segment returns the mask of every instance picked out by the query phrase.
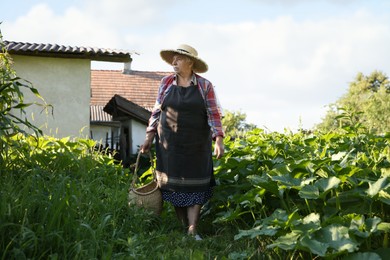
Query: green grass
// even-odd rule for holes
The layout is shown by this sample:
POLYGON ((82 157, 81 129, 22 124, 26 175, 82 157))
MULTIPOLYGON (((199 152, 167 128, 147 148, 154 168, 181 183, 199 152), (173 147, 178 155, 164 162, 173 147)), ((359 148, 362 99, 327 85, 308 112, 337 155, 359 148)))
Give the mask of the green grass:
POLYGON ((166 204, 163 214, 159 217, 145 210, 127 207, 127 184, 118 180, 108 183, 96 176, 90 178, 81 175, 79 179, 68 175, 45 176, 45 174, 21 173, 18 177, 2 175, 1 206, 1 223, 0 227, 2 259, 24 259, 28 258, 41 259, 179 259, 223 259, 236 250, 241 251, 249 249, 245 243, 235 243, 233 237, 234 233, 230 230, 224 229, 219 230, 209 222, 201 221, 200 231, 203 235, 204 241, 196 241, 186 235, 183 228, 179 224, 171 207, 166 204))
POLYGON ((32 138, 22 139, 17 146, 6 147, 7 155, 2 154, 0 178, 0 259, 243 259, 256 253, 256 245, 252 242, 234 240, 234 234, 238 231, 233 227, 213 224, 213 217, 205 215, 200 222, 200 231, 204 241, 197 241, 187 236, 177 220, 173 208, 165 203, 163 214, 159 216, 139 208, 129 208, 127 204, 127 194, 131 179, 129 171, 114 163, 113 159, 93 151, 91 143, 85 140, 71 141, 67 139, 57 140, 50 138, 42 138, 38 142, 32 138))

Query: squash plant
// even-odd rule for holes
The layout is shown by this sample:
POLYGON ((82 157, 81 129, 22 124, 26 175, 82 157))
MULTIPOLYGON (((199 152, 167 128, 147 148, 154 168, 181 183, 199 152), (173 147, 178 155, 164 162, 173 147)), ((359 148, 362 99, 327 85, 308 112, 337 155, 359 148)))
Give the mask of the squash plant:
POLYGON ((267 249, 276 252, 284 251, 289 256, 299 255, 303 258, 316 256, 330 258, 365 253, 367 257, 378 257, 382 254, 389 254, 388 243, 388 236, 390 229, 390 133, 380 135, 360 134, 356 126, 338 132, 320 133, 267 133, 259 129, 249 132, 244 138, 226 142, 226 153, 223 161, 216 163, 217 186, 214 194, 212 212, 216 217, 214 223, 234 223, 239 229, 234 239, 256 239, 261 246, 267 240, 267 249))

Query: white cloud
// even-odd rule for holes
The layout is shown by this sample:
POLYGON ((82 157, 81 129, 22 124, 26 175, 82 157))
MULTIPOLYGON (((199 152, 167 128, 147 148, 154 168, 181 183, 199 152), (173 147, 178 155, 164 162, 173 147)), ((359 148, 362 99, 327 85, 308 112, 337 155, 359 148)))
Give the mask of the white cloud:
POLYGON ((55 43, 63 45, 77 45, 98 47, 102 47, 119 45, 121 41, 121 36, 111 28, 105 25, 104 21, 96 18, 84 13, 80 10, 71 7, 66 9, 62 15, 55 14, 49 6, 45 4, 34 6, 25 16, 19 17, 14 23, 4 23, 4 32, 5 39, 16 41, 44 43, 55 43))
POLYGON ((135 29, 138 27, 147 25, 154 22, 159 21, 164 11, 176 2, 176 0, 166 0, 162 1, 156 0, 129 0, 123 1, 119 0, 86 0, 84 7, 84 11, 118 28, 130 28, 135 29))
MULTIPOLYGON (((95 1, 90 0, 80 9, 69 7, 59 14, 54 13, 47 5, 37 5, 24 16, 11 23, 5 23, 3 32, 6 39, 21 41, 42 42, 135 50, 141 54, 134 56, 133 69, 140 70, 171 70, 159 57, 159 49, 174 47, 181 43, 189 43, 198 49, 199 55, 209 63, 210 70, 204 75, 216 85, 222 105, 229 110, 240 110, 246 114, 249 122, 275 130, 300 127, 300 120, 306 129, 319 122, 324 113, 324 106, 333 102, 344 93, 358 72, 368 74, 374 70, 387 70, 390 66, 390 58, 387 50, 390 43, 390 16, 381 16, 363 9, 357 12, 317 19, 298 19, 292 15, 243 22, 222 24, 217 22, 187 21, 184 17, 176 23, 168 23, 170 5, 164 5, 156 0, 140 1, 111 1, 107 0, 95 1)), ((170 0, 172 6, 178 1, 170 0)))
POLYGON ((381 20, 374 16, 358 13, 347 17, 337 17, 322 21, 307 21, 299 22, 290 17, 280 17, 272 21, 223 25, 201 24, 185 24, 175 27, 166 34, 168 40, 167 45, 185 40, 195 43, 210 65, 210 79, 217 85, 223 104, 229 109, 240 109, 248 114, 248 119, 254 119, 256 124, 260 125, 264 123, 272 129, 298 128, 300 119, 308 129, 319 122, 324 112, 324 106, 333 102, 344 93, 348 86, 348 82, 353 80, 357 72, 369 73, 378 68, 386 69, 390 64, 386 54, 387 46, 390 42, 388 20, 381 20), (312 112, 321 113, 316 115, 312 112))

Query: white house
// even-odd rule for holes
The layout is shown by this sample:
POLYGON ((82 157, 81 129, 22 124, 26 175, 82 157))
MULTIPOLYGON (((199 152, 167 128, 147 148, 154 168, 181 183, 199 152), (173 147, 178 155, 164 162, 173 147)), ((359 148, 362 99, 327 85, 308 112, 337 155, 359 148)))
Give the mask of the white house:
MULTIPOLYGON (((28 119, 37 126, 41 128, 45 134, 61 138, 67 136, 78 137, 80 136, 85 137, 89 135, 89 126, 90 112, 89 107, 91 96, 91 61, 95 60, 113 62, 131 62, 131 57, 130 52, 96 48, 76 47, 48 44, 25 43, 19 42, 4 41, 6 48, 11 55, 14 62, 13 66, 18 76, 31 82, 38 90, 47 103, 53 106, 53 115, 45 115, 41 113, 41 107, 33 106, 27 108, 28 119)), ((29 101, 36 101, 33 96, 26 93, 25 98, 29 101)))
MULTIPOLYGON (((18 76, 31 82, 48 104, 53 106, 53 114, 44 114, 39 106, 31 106, 26 109, 28 119, 35 125, 41 128, 44 134, 60 138, 65 137, 77 137, 92 138, 108 148, 121 150, 121 157, 123 161, 131 154, 136 153, 139 145, 143 143, 148 116, 156 98, 159 81, 168 72, 151 72, 131 71, 130 66, 132 60, 131 53, 127 51, 98 48, 64 46, 53 44, 44 44, 4 41, 6 48, 14 62, 13 66, 18 76), (123 62, 125 70, 91 70, 91 61, 123 62), (103 111, 106 106, 108 113, 103 111)), ((26 101, 39 101, 32 95, 26 92, 25 97, 26 101)))

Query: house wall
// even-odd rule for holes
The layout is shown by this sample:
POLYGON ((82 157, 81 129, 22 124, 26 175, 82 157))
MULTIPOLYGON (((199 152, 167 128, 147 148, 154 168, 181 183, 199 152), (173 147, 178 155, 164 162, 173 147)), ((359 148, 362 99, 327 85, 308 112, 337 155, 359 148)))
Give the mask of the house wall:
MULTIPOLYGON (((89 137, 89 131, 90 112, 89 108, 90 102, 91 61, 84 59, 76 59, 58 58, 12 55, 14 62, 14 68, 18 76, 31 82, 45 100, 46 103, 51 104, 54 108, 53 115, 41 113, 42 108, 37 106, 33 106, 26 108, 27 116, 30 121, 36 126, 40 127, 45 134, 60 138, 65 136, 78 137, 89 137)), ((29 92, 25 94, 25 102, 40 101, 29 92)))
POLYGON ((135 120, 132 120, 132 125, 131 123, 132 131, 132 148, 131 153, 134 154, 138 152, 139 146, 143 145, 145 139, 146 131, 146 125, 143 124, 135 120))
POLYGON ((116 143, 119 143, 119 139, 120 129, 119 127, 108 126, 98 125, 91 125, 90 127, 91 135, 92 139, 96 141, 100 144, 105 148, 107 148, 106 146, 106 142, 108 142, 108 148, 111 149, 117 149, 117 147, 116 143), (114 145, 112 146, 111 139, 114 138, 114 145), (111 135, 114 134, 114 136, 111 135))
MULTIPOLYGON (((136 120, 132 119, 126 121, 122 121, 122 131, 124 127, 128 129, 130 134, 130 138, 128 142, 130 146, 127 152, 129 154, 135 154, 139 152, 139 147, 144 143, 146 131, 146 125, 143 124, 136 120)), ((123 142, 126 142, 125 139, 122 139, 122 143, 123 142)), ((121 144, 124 145, 123 143, 121 144)))
MULTIPOLYGON (((117 143, 120 143, 120 127, 99 125, 91 125, 90 127, 91 135, 92 139, 96 141, 101 144, 103 148, 106 148, 106 142, 108 136, 108 148, 113 149, 118 149, 117 143), (111 139, 114 138, 114 147, 111 146, 111 139), (111 135, 114 134, 114 136, 111 135)), ((131 136, 129 142, 131 145, 128 150, 127 153, 131 154, 135 154, 139 152, 139 147, 144 143, 145 137, 146 125, 143 124, 135 120, 130 120, 122 122, 122 126, 129 129, 131 136)))

